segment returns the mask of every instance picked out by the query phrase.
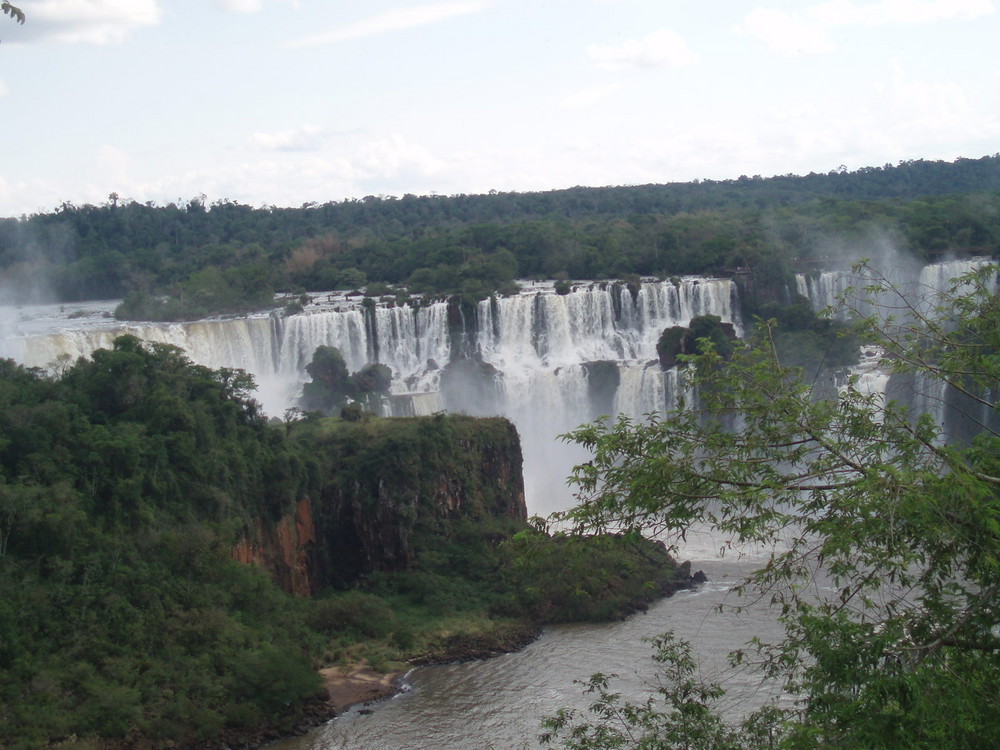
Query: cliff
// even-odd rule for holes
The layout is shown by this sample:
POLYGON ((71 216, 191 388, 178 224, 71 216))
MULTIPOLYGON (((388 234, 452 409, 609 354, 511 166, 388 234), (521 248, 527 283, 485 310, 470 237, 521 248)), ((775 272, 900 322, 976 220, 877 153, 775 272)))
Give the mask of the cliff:
POLYGON ((378 571, 399 571, 411 568, 422 551, 450 538, 460 521, 494 526, 497 522, 522 522, 526 519, 520 442, 514 425, 502 418, 481 419, 455 415, 398 419, 378 419, 357 423, 323 420, 299 423, 292 435, 296 443, 316 460, 320 474, 318 497, 299 501, 294 510, 275 521, 257 518, 232 553, 235 559, 264 566, 284 590, 302 595, 314 594, 322 588, 347 586, 360 577, 378 571))
POLYGON ((296 504, 294 512, 283 515, 276 523, 267 523, 261 518, 254 519, 251 527, 233 550, 233 558, 244 564, 257 564, 269 571, 276 583, 287 592, 308 597, 316 592, 318 585, 311 561, 315 556, 316 531, 314 526, 312 504, 308 498, 304 498, 296 504))

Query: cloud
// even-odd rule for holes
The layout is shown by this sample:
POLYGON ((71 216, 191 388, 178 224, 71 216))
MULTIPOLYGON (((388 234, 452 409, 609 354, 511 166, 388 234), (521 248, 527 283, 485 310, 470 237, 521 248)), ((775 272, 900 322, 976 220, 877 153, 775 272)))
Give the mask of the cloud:
POLYGON ((0 80, 0 98, 4 97, 8 92, 7 86, 1 78, 0 80))
POLYGON ((155 25, 160 21, 162 12, 156 0, 39 0, 27 9, 28 22, 20 30, 16 39, 10 38, 11 43, 47 42, 107 44, 122 42, 129 33, 138 28, 155 25))
POLYGON ((991 0, 886 0, 862 5, 852 0, 832 0, 791 12, 773 8, 757 8, 747 15, 737 32, 758 40, 774 52, 787 55, 828 53, 836 48, 828 35, 831 30, 850 26, 873 29, 889 26, 971 20, 993 13, 995 9, 991 0))
POLYGON ((891 25, 922 24, 956 20, 970 20, 994 12, 992 0, 886 0, 861 6, 851 0, 832 0, 806 10, 819 22, 832 26, 855 24, 873 28, 891 25))
MULTIPOLYGON (((244 13, 244 14, 261 12, 264 6, 264 0, 211 0, 216 7, 225 12, 244 13)), ((300 7, 300 0, 279 0, 283 3, 297 9, 300 7)))
POLYGON ((670 30, 662 29, 649 34, 640 40, 629 40, 620 45, 610 46, 590 45, 586 51, 593 62, 600 67, 611 69, 622 69, 665 66, 680 67, 696 63, 699 59, 697 55, 690 51, 682 37, 670 30))
POLYGON ((354 23, 324 32, 290 41, 287 45, 293 47, 306 47, 345 41, 439 23, 456 17, 482 12, 492 4, 484 0, 470 0, 462 2, 452 2, 423 5, 386 11, 354 23))
POLYGON ((321 149, 328 135, 322 128, 308 124, 296 128, 270 133, 257 132, 252 135, 250 139, 252 145, 264 150, 287 151, 317 151, 321 149))
POLYGON ((948 81, 932 81, 916 79, 910 76, 901 62, 895 61, 891 64, 891 73, 888 81, 875 86, 876 113, 887 123, 892 123, 891 130, 902 142, 959 138, 995 138, 1000 135, 1000 118, 987 107, 978 111, 969 92, 960 84, 948 81))
POLYGON ((114 184, 123 185, 129 181, 129 170, 131 159, 128 153, 111 145, 102 145, 96 153, 97 173, 105 177, 114 184))
MULTIPOLYGON (((111 190, 138 201, 152 200, 161 203, 201 194, 208 196, 209 201, 223 198, 258 205, 294 206, 313 201, 353 197, 369 194, 389 194, 409 192, 426 193, 447 187, 447 180, 466 173, 461 157, 451 150, 440 158, 424 146, 410 141, 403 135, 395 133, 367 141, 337 156, 289 150, 259 159, 245 159, 235 163, 190 169, 180 168, 175 172, 148 179, 117 180, 114 173, 100 174, 100 180, 75 191, 76 200, 103 202, 111 190)), ((66 188, 64 184, 48 201, 50 205, 57 205, 66 188)))
POLYGON ((772 51, 783 55, 810 54, 819 54, 833 51, 834 47, 826 35, 826 30, 817 25, 814 21, 801 19, 798 14, 789 14, 782 10, 758 8, 751 12, 745 19, 738 31, 763 43, 772 51))
POLYGON ((443 161, 432 155, 425 147, 408 142, 401 134, 395 133, 388 137, 368 143, 359 150, 355 163, 364 179, 390 179, 406 176, 425 178, 442 172, 445 165, 443 161))
POLYGON ((610 85, 600 86, 589 88, 585 90, 577 92, 566 97, 560 102, 561 106, 565 108, 582 108, 591 106, 621 91, 625 86, 618 84, 612 84, 610 85))
POLYGON ((259 12, 263 7, 263 0, 214 0, 214 4, 222 10, 231 12, 248 13, 252 13, 259 12))

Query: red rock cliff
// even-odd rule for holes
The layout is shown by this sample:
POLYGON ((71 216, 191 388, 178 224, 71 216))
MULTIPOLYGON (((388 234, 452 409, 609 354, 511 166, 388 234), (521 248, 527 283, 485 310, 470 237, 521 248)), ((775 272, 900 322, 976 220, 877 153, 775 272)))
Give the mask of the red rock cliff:
POLYGON ((424 418, 381 420, 359 424, 344 423, 311 446, 325 466, 324 487, 316 501, 300 500, 294 512, 271 524, 258 519, 234 550, 235 559, 264 566, 284 589, 307 596, 328 585, 345 585, 364 574, 379 570, 405 570, 412 565, 421 545, 433 544, 434 535, 448 536, 449 525, 459 521, 488 522, 492 517, 520 521, 526 519, 520 442, 515 428, 508 420, 436 415, 424 418))
POLYGON ((233 557, 242 563, 259 565, 269 571, 275 581, 286 591, 304 596, 314 595, 319 586, 310 561, 315 555, 316 535, 311 501, 307 497, 298 502, 293 513, 285 515, 275 524, 266 524, 260 519, 256 519, 251 530, 234 548, 233 557))

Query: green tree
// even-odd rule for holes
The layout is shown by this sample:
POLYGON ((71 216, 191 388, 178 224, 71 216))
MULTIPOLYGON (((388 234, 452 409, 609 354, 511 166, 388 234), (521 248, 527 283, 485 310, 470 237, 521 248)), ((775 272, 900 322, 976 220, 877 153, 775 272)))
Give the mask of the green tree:
POLYGON ((378 412, 381 397, 388 395, 393 377, 390 368, 380 363, 370 363, 351 375, 339 348, 322 345, 315 350, 312 361, 305 367, 312 380, 304 385, 300 403, 301 407, 308 411, 316 411, 328 415, 338 413, 346 406, 353 422, 361 419, 361 407, 378 412), (355 400, 357 404, 347 404, 348 400, 355 400))
POLYGON ((306 370, 312 380, 304 385, 300 404, 304 409, 329 414, 340 408, 351 393, 352 387, 350 376, 346 363, 339 349, 324 345, 317 347, 310 363, 306 366, 306 370))
POLYGON ((713 315, 703 315, 692 318, 688 327, 674 326, 663 330, 657 344, 657 352, 662 367, 669 368, 677 364, 678 356, 694 354, 700 350, 700 343, 704 340, 710 342, 715 351, 725 358, 732 353, 732 339, 735 335, 732 324, 723 324, 720 317, 713 315))
POLYGON ((620 694, 611 691, 611 679, 617 675, 594 674, 585 683, 585 694, 595 696, 587 711, 597 720, 591 722, 583 719, 580 711, 563 709, 543 721, 542 744, 549 744, 563 738, 566 750, 604 750, 608 748, 641 748, 645 750, 703 749, 722 750, 757 750, 773 746, 775 712, 765 709, 750 717, 738 730, 727 725, 720 716, 716 705, 726 692, 719 683, 705 682, 700 679, 690 645, 668 633, 651 640, 655 651, 653 658, 661 668, 659 684, 653 695, 638 704, 623 700, 620 694))
MULTIPOLYGON (((992 266, 964 279, 939 299, 912 301, 881 278, 873 278, 868 291, 882 314, 863 319, 858 330, 866 342, 885 351, 883 366, 895 372, 939 382, 971 404, 984 431, 969 445, 948 444, 932 418, 862 390, 854 377, 837 397, 821 398, 801 378, 799 370, 783 365, 767 325, 746 343, 738 343, 727 363, 714 350, 689 358, 687 376, 700 401, 640 424, 621 416, 615 424, 599 423, 577 429, 570 438, 594 451, 593 460, 577 468, 573 477, 583 502, 563 517, 581 529, 642 530, 676 538, 694 524, 703 524, 734 543, 776 544, 768 560, 739 587, 775 604, 785 635, 775 643, 755 642, 732 658, 756 661, 766 678, 776 679, 800 701, 780 723, 784 746, 894 748, 989 747, 1000 745, 1000 471, 1000 436, 992 425, 1000 373, 1000 305, 992 266)), ((669 744, 594 744, 586 746, 675 747, 669 744)))
POLYGON ((377 409, 379 405, 379 398, 389 395, 392 379, 392 373, 389 367, 380 363, 370 363, 351 375, 352 395, 370 409, 377 409))

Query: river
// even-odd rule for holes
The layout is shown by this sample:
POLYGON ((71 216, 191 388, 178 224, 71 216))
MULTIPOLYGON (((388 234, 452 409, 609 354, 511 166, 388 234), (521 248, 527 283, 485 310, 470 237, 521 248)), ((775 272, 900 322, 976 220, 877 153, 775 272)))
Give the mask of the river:
POLYGON ((521 651, 486 660, 416 669, 406 677, 404 692, 363 712, 357 708, 305 735, 269 745, 268 750, 440 750, 516 750, 539 747, 540 721, 561 707, 586 708, 588 700, 578 683, 596 672, 619 675, 613 688, 632 700, 642 700, 657 677, 650 645, 642 641, 669 630, 692 643, 702 678, 723 683, 729 692, 718 706, 728 718, 737 719, 773 698, 788 701, 777 686, 767 683, 749 667, 731 668, 728 663, 727 653, 744 645, 755 636, 776 637, 781 633, 772 611, 758 606, 739 614, 731 608, 740 602, 731 588, 760 561, 762 554, 716 557, 711 538, 704 535, 684 548, 679 555, 707 574, 709 583, 655 603, 648 611, 614 623, 549 626, 538 639, 521 651))

